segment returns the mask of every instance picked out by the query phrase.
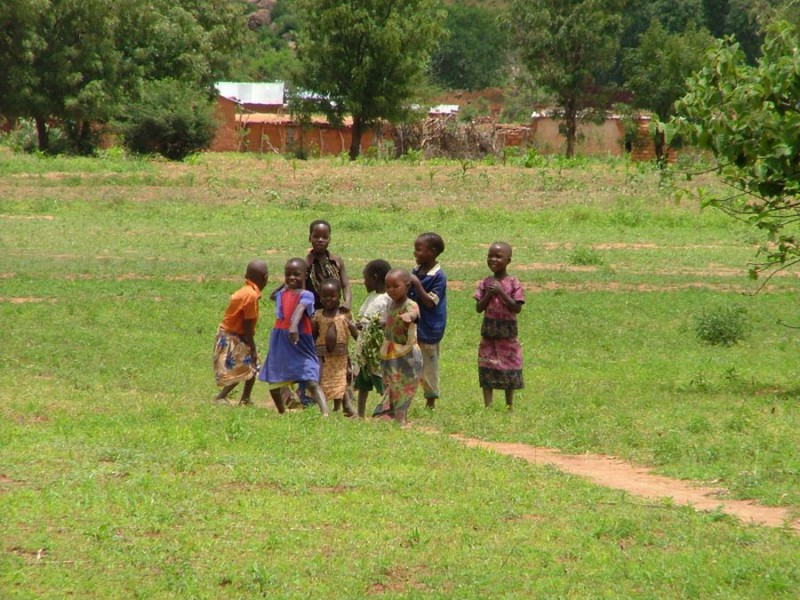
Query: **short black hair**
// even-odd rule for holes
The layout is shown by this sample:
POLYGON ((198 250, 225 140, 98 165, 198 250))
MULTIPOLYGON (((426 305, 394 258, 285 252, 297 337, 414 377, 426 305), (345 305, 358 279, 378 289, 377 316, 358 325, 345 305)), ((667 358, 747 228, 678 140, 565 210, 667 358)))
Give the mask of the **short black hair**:
POLYGON ((392 269, 390 263, 382 259, 376 259, 369 262, 364 268, 364 272, 370 275, 374 275, 381 280, 385 279, 386 274, 392 269))
POLYGON ((390 275, 397 275, 402 277, 405 282, 410 282, 411 278, 411 273, 406 269, 397 267, 399 268, 394 268, 389 271, 386 276, 387 277, 390 275))
POLYGON ((323 219, 319 219, 312 221, 309 227, 309 235, 313 234, 313 230, 316 226, 323 225, 327 227, 330 233, 332 230, 331 226, 329 222, 323 219))
POLYGON ((445 244, 443 238, 439 234, 432 232, 425 232, 416 237, 435 251, 437 257, 445 251, 445 244))
POLYGON ((308 268, 308 264, 305 258, 295 257, 287 260, 284 266, 285 270, 289 265, 293 263, 297 263, 302 264, 304 270, 307 272, 308 268))
POLYGON ((340 280, 336 278, 327 278, 320 283, 320 293, 322 288, 328 286, 335 286, 339 293, 341 293, 342 286, 340 280))

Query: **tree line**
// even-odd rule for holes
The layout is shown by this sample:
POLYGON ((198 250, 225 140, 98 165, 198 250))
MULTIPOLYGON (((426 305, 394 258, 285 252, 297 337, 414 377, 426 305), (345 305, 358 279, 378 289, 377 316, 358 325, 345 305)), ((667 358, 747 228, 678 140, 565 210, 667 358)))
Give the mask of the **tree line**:
POLYGON ((213 131, 213 120, 208 113, 214 80, 286 80, 292 88, 315 91, 313 98, 298 96, 292 106, 299 118, 311 111, 323 111, 336 123, 347 115, 353 118, 352 158, 357 157, 361 133, 379 121, 407 119, 414 100, 443 88, 473 89, 496 85, 512 89, 527 119, 533 102, 552 103, 564 120, 568 155, 573 154, 579 118, 622 97, 635 108, 651 110, 664 122, 674 114, 675 101, 686 93, 686 78, 701 69, 716 38, 734 35, 745 64, 756 64, 769 24, 780 19, 800 21, 798 0, 511 0, 507 2, 441 3, 437 0, 274 0, 265 17, 259 3, 240 0, 28 0, 5 0, 0 8, 0 116, 30 119, 35 125, 38 150, 50 151, 52 125, 58 122, 75 152, 92 152, 97 123, 111 123, 142 148, 179 158, 186 150, 180 137, 156 145, 153 138, 191 127, 213 131))

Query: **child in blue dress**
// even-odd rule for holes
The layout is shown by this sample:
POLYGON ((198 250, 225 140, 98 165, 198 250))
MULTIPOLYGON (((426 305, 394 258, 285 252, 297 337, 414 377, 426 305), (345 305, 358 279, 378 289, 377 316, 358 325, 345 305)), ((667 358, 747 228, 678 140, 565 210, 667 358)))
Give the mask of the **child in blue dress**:
POLYGON ((320 364, 316 352, 312 329, 311 317, 314 313, 314 295, 304 288, 307 266, 303 258, 291 258, 285 265, 284 273, 285 279, 284 287, 278 290, 275 296, 276 306, 276 320, 270 335, 269 352, 259 374, 259 380, 268 382, 272 399, 279 413, 283 414, 286 409, 281 389, 297 382, 304 386, 314 399, 324 417, 329 415, 326 398, 319 384, 320 364))

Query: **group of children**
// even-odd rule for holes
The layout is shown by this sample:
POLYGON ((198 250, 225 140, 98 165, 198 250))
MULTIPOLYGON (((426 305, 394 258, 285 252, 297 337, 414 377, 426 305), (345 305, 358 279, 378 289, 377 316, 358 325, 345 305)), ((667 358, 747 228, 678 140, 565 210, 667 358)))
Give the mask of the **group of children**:
MULTIPOLYGON (((315 220, 309 227, 310 250, 306 258, 291 258, 284 264, 284 282, 269 295, 275 302, 276 319, 269 337, 269 352, 260 368, 254 337, 259 313, 259 300, 268 278, 267 264, 257 260, 248 263, 243 287, 232 295, 217 333, 214 355, 215 377, 220 390, 214 401, 223 403, 239 382, 245 382, 240 404, 250 404, 255 377, 268 384, 271 398, 281 415, 290 406, 316 404, 324 417, 329 414, 329 400, 346 415, 365 417, 369 392, 376 391, 382 398, 371 416, 405 423, 416 390, 421 384, 428 409, 434 409, 439 396, 439 355, 447 319, 447 279, 437 259, 446 247, 440 235, 430 232, 419 235, 414 242, 415 267, 411 271, 393 267, 381 258, 368 263, 361 272, 368 293, 355 320, 351 311, 352 292, 343 259, 330 253, 331 225, 325 220, 315 220), (350 357, 348 342, 352 336, 356 341, 354 356, 350 357), (353 391, 357 392, 357 409, 353 407, 353 391)), ((521 283, 506 272, 512 256, 511 245, 498 241, 489 247, 487 263, 492 275, 479 282, 475 293, 476 309, 484 315, 478 352, 479 378, 486 407, 491 406, 493 389, 504 389, 507 407, 511 410, 515 390, 523 387, 521 346, 518 339, 516 318, 525 300, 521 283)))

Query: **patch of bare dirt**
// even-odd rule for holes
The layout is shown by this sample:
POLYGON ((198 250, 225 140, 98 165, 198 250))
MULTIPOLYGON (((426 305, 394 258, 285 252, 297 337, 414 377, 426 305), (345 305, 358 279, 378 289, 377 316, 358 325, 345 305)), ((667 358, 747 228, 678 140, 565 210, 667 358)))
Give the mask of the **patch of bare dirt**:
POLYGON ((0 303, 20 304, 35 303, 41 303, 45 302, 47 303, 54 304, 58 301, 54 298, 34 297, 6 297, 0 296, 0 303))
POLYGON ((787 527, 800 532, 800 520, 791 520, 790 512, 786 508, 764 506, 748 501, 721 499, 715 496, 720 490, 692 485, 684 481, 652 474, 649 470, 610 456, 590 454, 568 455, 549 448, 537 447, 516 443, 491 442, 454 434, 451 437, 470 447, 476 447, 523 459, 534 464, 551 465, 565 472, 583 477, 599 485, 623 490, 634 495, 654 500, 671 499, 675 504, 691 506, 697 510, 709 511, 718 510, 735 517, 746 523, 755 524, 771 527, 787 527))
MULTIPOLYGON (((540 293, 557 291, 572 292, 611 292, 620 293, 643 292, 671 292, 692 289, 699 289, 739 293, 753 293, 753 286, 739 285, 731 283, 691 282, 668 284, 639 284, 615 282, 597 282, 561 283, 552 281, 543 283, 522 282, 524 289, 530 293, 540 293)), ((460 280, 448 280, 448 288, 457 291, 474 288, 476 282, 468 282, 460 280)), ((780 288, 775 285, 767 285, 759 293, 767 293, 781 289, 790 289, 788 288, 780 288)))
POLYGON ((50 221, 54 220, 54 216, 50 215, 0 215, 0 219, 1 218, 12 220, 45 220, 50 221))
POLYGON ((424 568, 420 567, 393 567, 385 570, 383 581, 373 583, 367 590, 367 594, 372 595, 388 593, 393 594, 407 592, 410 590, 423 591, 431 589, 428 585, 420 581, 420 576, 425 574, 424 568))

